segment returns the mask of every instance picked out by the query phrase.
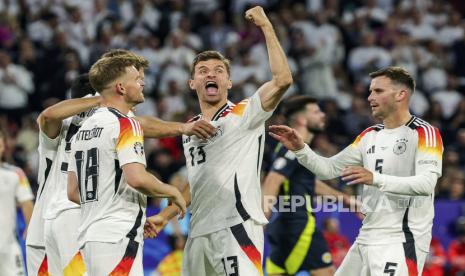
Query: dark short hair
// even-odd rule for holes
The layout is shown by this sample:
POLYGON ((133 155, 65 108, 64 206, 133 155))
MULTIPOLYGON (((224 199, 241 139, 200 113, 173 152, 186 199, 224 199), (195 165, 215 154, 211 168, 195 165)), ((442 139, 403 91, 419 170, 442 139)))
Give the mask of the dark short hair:
POLYGON ((195 71, 195 66, 200 62, 214 59, 219 60, 223 62, 226 68, 228 75, 230 75, 230 61, 223 56, 220 52, 216 51, 208 50, 209 51, 204 51, 198 54, 194 59, 191 66, 191 70, 190 72, 191 78, 193 78, 195 71))
POLYGON ((95 95, 96 91, 91 85, 89 80, 89 76, 86 72, 85 74, 79 75, 72 83, 70 89, 71 94, 71 98, 81 98, 89 94, 95 95))
POLYGON ((315 98, 308 96, 292 96, 287 100, 282 104, 284 104, 283 109, 283 115, 287 118, 288 118, 298 112, 305 110, 306 105, 311 104, 317 104, 318 102, 315 98))
POLYGON ((408 71, 403 68, 399 67, 392 66, 390 67, 384 68, 374 72, 370 73, 369 76, 373 79, 377 77, 384 76, 390 79, 393 83, 403 85, 407 87, 410 91, 412 94, 415 90, 415 81, 412 77, 408 71))

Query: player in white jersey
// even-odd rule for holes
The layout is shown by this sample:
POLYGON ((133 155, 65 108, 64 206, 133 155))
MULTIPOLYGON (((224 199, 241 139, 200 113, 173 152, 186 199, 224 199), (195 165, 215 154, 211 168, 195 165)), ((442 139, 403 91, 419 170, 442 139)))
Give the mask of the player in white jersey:
POLYGON ((270 126, 271 134, 289 149, 294 151, 300 163, 306 167, 322 179, 329 179, 341 176, 350 185, 363 183, 363 200, 362 211, 365 215, 358 237, 335 275, 392 275, 421 275, 431 240, 432 223, 434 215, 434 187, 442 172, 442 160, 443 146, 439 130, 419 118, 410 114, 408 106, 410 98, 415 88, 415 82, 406 70, 398 67, 390 67, 369 74, 372 78, 368 100, 374 117, 382 119, 383 123, 369 128, 362 132, 350 146, 331 158, 323 158, 312 151, 294 130, 285 126, 270 126))
MULTIPOLYGON (((62 180, 59 175, 64 173, 60 171, 63 164, 63 153, 58 153, 58 149, 69 146, 69 139, 77 127, 78 122, 86 115, 85 111, 99 104, 99 97, 97 97, 82 99, 74 99, 61 102, 43 111, 39 116, 37 120, 39 127, 39 187, 36 202, 30 227, 30 233, 27 237, 26 245, 27 261, 28 271, 29 275, 47 275, 48 271, 58 276, 64 271, 59 269, 58 262, 53 262, 49 271, 49 262, 46 256, 47 254, 45 247, 45 222, 44 218, 51 202, 55 197, 54 195, 58 190, 55 184, 62 180), (62 122, 65 118, 82 113, 73 120, 69 120, 62 122)), ((55 259, 64 259, 68 258, 70 254, 66 251, 59 254, 55 259)), ((67 226, 72 228, 76 220, 65 223, 67 226)), ((72 242, 72 239, 63 239, 68 243, 72 242)), ((66 234, 74 233, 67 228, 66 234)), ((75 87, 79 81, 76 81, 72 86, 75 87)), ((75 255, 77 251, 76 249, 71 255, 75 255)), ((86 77, 82 75, 78 80, 86 77)), ((81 270, 83 269, 81 261, 81 270)), ((66 181, 64 184, 66 188, 66 181)))
POLYGON ((28 179, 24 173, 20 168, 10 165, 3 161, 3 155, 5 148, 5 135, 0 129, 0 177, 1 181, 0 190, 0 210, 2 210, 2 214, 0 217, 0 271, 0 275, 10 275, 15 276, 26 275, 22 254, 16 235, 16 219, 17 205, 20 205, 26 224, 26 230, 32 214, 33 206, 33 195, 29 185, 28 179))
POLYGON ((136 67, 138 59, 127 55, 99 59, 90 69, 89 76, 92 86, 102 94, 102 107, 96 110, 94 114, 84 122, 72 141, 72 150, 69 164, 68 183, 68 196, 70 200, 81 204, 81 222, 78 239, 89 275, 142 275, 142 226, 145 220, 146 195, 168 197, 184 211, 186 203, 177 189, 161 182, 145 170, 145 154, 143 146, 143 133, 140 125, 136 120, 126 116, 132 107, 144 101, 142 92, 144 85, 141 73, 136 67))
POLYGON ((45 248, 49 272, 53 275, 59 275, 66 274, 81 275, 86 271, 77 242, 77 230, 80 214, 79 205, 69 201, 67 197, 67 155, 71 148, 71 138, 78 130, 82 121, 93 113, 93 108, 97 107, 100 101, 100 97, 91 97, 95 92, 88 83, 88 75, 84 74, 78 77, 73 83, 70 96, 74 99, 61 102, 49 107, 38 116, 38 123, 41 130, 49 139, 53 139, 57 141, 55 157, 52 161, 46 183, 47 190, 47 200, 43 203, 44 233, 45 248))
MULTIPOLYGON (((51 168, 49 180, 47 185, 51 191, 44 211, 45 225, 45 238, 47 258, 49 270, 53 275, 63 274, 83 275, 85 268, 77 240, 78 233, 77 229, 80 224, 80 206, 68 200, 67 193, 67 161, 70 148, 70 140, 77 132, 83 119, 92 114, 94 110, 87 110, 72 118, 63 119, 63 111, 70 111, 66 105, 60 103, 49 108, 44 114, 49 116, 43 123, 48 123, 48 128, 55 127, 60 133, 57 155, 51 168), (61 129, 59 124, 49 125, 55 121, 62 122, 61 129)), ((199 134, 209 132, 213 127, 203 122, 192 124, 185 124, 162 121, 158 119, 149 117, 136 118, 142 121, 146 136, 155 138, 163 136, 178 135, 185 133, 199 134)), ((77 79, 72 86, 71 91, 72 99, 95 93, 89 82, 88 75, 84 74, 77 79)), ((136 67, 142 75, 148 64, 146 60, 135 55, 128 50, 116 49, 106 53, 101 57, 109 57, 121 55, 132 55, 140 60, 136 67)))
MULTIPOLYGON (((191 136, 183 136, 183 143, 187 166, 191 198, 191 212, 190 231, 184 254, 182 275, 262 275, 263 225, 267 223, 261 204, 260 172, 265 135, 264 123, 269 118, 285 92, 293 81, 286 57, 279 43, 272 26, 261 7, 254 7, 246 12, 246 18, 261 28, 264 34, 268 51, 270 65, 273 79, 261 86, 254 95, 235 105, 227 100, 227 94, 232 85, 229 73, 229 61, 216 51, 208 51, 198 54, 193 63, 189 85, 191 89, 196 91, 202 113, 192 120, 206 119, 217 128, 216 135, 209 139, 201 140, 191 136)), ((167 208, 156 217, 149 220, 148 232, 157 228, 155 218, 169 219, 174 213, 174 208, 167 208)))

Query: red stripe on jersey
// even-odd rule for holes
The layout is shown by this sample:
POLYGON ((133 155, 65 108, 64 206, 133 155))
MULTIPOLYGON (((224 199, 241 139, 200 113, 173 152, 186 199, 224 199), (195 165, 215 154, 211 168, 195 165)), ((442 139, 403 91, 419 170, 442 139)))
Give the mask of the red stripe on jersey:
POLYGON ((418 136, 418 149, 423 152, 431 154, 436 155, 436 157, 442 160, 443 147, 442 140, 440 133, 438 129, 429 125, 420 125, 416 129, 418 136))
POLYGON ((50 275, 48 271, 48 265, 47 256, 45 255, 40 266, 38 270, 38 276, 48 276, 50 275))
POLYGON ((357 146, 358 144, 365 135, 369 132, 373 130, 375 130, 375 128, 374 127, 370 127, 366 129, 362 132, 362 133, 358 135, 352 144, 353 146, 357 146))
POLYGON ((132 119, 128 118, 119 118, 120 127, 120 131, 118 139, 116 146, 117 152, 129 146, 133 146, 137 142, 143 143, 143 135, 142 131, 138 122, 132 119))
POLYGON ((414 260, 407 258, 406 257, 406 262, 408 270, 408 275, 411 276, 418 276, 418 271, 416 262, 414 260))
POLYGON ((135 258, 133 257, 124 257, 116 267, 109 275, 112 276, 125 276, 129 275, 130 272, 135 258))
POLYGON ((261 255, 257 248, 253 245, 248 245, 244 246, 241 246, 242 251, 243 250, 254 265, 257 270, 260 274, 261 275, 263 275, 263 273, 261 261, 261 255))

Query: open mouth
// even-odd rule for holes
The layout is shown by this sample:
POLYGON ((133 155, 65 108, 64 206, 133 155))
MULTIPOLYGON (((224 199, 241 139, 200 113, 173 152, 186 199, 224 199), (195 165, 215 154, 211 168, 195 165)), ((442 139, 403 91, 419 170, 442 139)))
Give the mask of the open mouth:
POLYGON ((216 95, 218 91, 218 87, 217 83, 212 81, 208 81, 206 84, 205 89, 206 87, 207 95, 216 95))

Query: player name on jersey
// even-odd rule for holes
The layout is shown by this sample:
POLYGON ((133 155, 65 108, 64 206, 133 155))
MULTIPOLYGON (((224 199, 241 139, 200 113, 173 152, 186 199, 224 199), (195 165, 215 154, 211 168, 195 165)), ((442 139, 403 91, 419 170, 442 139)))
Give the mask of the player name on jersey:
POLYGON ((76 138, 77 141, 84 140, 90 140, 94 138, 98 138, 100 137, 102 133, 103 127, 95 127, 95 128, 88 130, 81 130, 77 133, 76 138))

